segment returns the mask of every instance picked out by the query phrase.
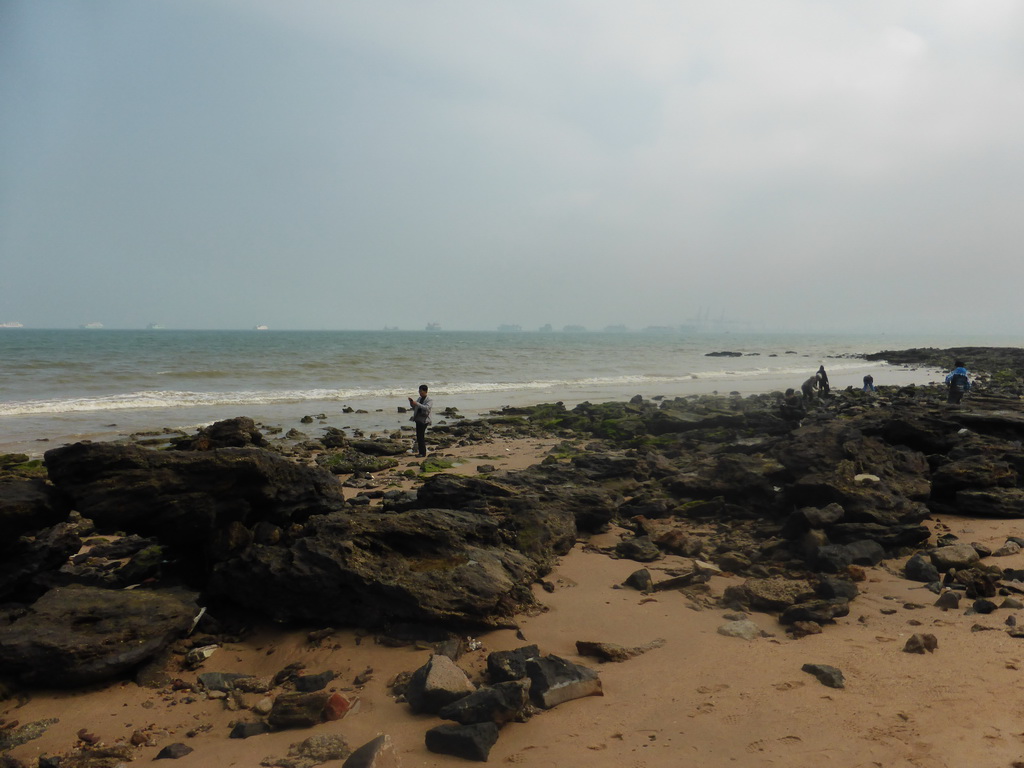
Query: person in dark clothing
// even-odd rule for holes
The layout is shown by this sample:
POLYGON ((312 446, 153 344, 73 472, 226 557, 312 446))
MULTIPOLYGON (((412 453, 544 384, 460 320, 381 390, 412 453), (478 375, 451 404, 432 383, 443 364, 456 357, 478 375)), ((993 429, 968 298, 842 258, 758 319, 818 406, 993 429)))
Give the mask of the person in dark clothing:
POLYGON ((970 391, 971 385, 969 378, 969 373, 962 362, 958 360, 954 365, 954 369, 946 376, 945 381, 948 387, 947 403, 954 404, 959 404, 967 391, 970 391))
POLYGON ((863 392, 875 392, 876 388, 873 382, 873 376, 870 374, 863 376, 863 392))
POLYGON ((823 398, 827 397, 830 391, 830 387, 827 373, 825 370, 823 365, 821 365, 816 375, 818 379, 819 396, 823 398))
POLYGON ((418 399, 408 398, 410 407, 414 411, 411 419, 415 424, 417 449, 419 457, 427 457, 425 437, 427 426, 431 424, 432 401, 428 394, 428 388, 427 384, 420 384, 419 389, 419 395, 418 399))

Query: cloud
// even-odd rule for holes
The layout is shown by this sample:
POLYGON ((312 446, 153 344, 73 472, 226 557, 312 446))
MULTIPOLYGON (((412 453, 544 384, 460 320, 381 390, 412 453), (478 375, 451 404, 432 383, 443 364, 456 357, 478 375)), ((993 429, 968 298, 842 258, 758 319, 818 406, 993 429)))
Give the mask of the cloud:
POLYGON ((790 0, 771 4, 590 1, 285 3, 258 0, 43 5, 16 0, 5 5, 0 26, 0 96, 17 107, 0 116, 0 251, 15 258, 0 300, 23 323, 77 325, 96 302, 125 323, 138 322, 140 294, 152 296, 166 325, 249 326, 255 298, 274 327, 417 327, 430 318, 452 327, 555 324, 673 324, 706 307, 763 325, 850 324, 999 328, 1014 311, 1009 286, 1024 277, 1016 252, 1023 166, 1022 12, 1015 3, 905 0, 840 4, 790 0), (58 284, 72 259, 88 262, 96 279, 59 285, 60 302, 31 297, 20 287, 39 284, 31 269, 48 269, 58 284), (942 308, 953 300, 982 308, 959 319, 942 308), (74 298, 77 285, 94 295, 74 298))

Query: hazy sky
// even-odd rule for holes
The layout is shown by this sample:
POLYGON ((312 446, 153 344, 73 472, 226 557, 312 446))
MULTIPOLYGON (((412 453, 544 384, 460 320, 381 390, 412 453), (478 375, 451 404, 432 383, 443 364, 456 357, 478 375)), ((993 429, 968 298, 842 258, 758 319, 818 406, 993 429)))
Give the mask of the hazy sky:
POLYGON ((148 0, 1 0, 0 25, 0 320, 56 328, 98 320, 108 327, 246 328, 420 328, 432 320, 449 329, 492 329, 498 325, 678 325, 703 310, 754 329, 1018 332, 1024 316, 1024 5, 1011 0, 713 0, 510 0, 414 1, 148 0))

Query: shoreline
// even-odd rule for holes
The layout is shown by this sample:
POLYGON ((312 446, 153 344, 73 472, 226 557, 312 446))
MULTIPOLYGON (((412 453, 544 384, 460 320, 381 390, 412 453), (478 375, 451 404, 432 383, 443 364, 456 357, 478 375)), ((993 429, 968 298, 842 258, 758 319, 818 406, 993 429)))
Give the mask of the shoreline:
MULTIPOLYGON (((528 588, 538 607, 510 617, 504 627, 461 634, 468 651, 456 662, 479 683, 487 653, 531 644, 598 673, 604 694, 572 700, 504 727, 488 761, 556 768, 585 761, 598 768, 626 765, 669 768, 692 761, 713 768, 747 764, 845 768, 986 765, 1013 765, 1022 750, 1014 698, 1024 666, 1024 647, 1013 628, 1024 621, 1024 605, 1012 577, 1024 567, 1024 549, 1004 549, 1007 541, 1024 535, 1024 517, 993 519, 914 508, 925 497, 917 481, 982 483, 993 447, 1024 462, 1011 433, 1024 429, 1018 384, 992 384, 953 407, 933 388, 883 387, 876 397, 846 392, 812 405, 799 425, 764 421, 779 411, 771 399, 699 398, 686 402, 669 433, 645 431, 635 439, 607 423, 645 413, 657 425, 658 404, 617 402, 565 412, 566 426, 534 434, 515 416, 453 423, 433 434, 432 456, 450 461, 442 489, 500 488, 523 499, 528 509, 560 491, 606 491, 616 498, 616 517, 603 531, 578 531, 570 549, 528 588), (736 606, 736 593, 754 582, 802 580, 817 572, 800 552, 823 539, 785 534, 785 525, 811 520, 804 511, 772 508, 777 482, 788 486, 797 507, 802 493, 844 493, 847 507, 902 536, 923 526, 928 541, 894 548, 876 562, 817 573, 821 584, 856 586, 846 610, 796 628, 783 623, 778 608, 736 606), (1006 575, 1006 588, 983 611, 969 590, 957 609, 939 608, 933 586, 911 578, 905 568, 914 550, 930 552, 949 535, 978 553, 983 573, 1006 575), (580 651, 578 640, 644 650, 622 663, 600 662, 580 651), (665 532, 664 551, 649 562, 623 554, 622 544, 665 532), (844 688, 828 688, 803 669, 806 664, 832 665, 845 675, 844 688), (919 451, 880 441, 889 419, 897 427, 894 437, 930 446, 933 467, 919 451), (640 591, 622 585, 641 568, 669 588, 640 591), (921 655, 904 652, 910 637, 931 634, 938 647, 921 655), (938 470, 969 450, 971 477, 938 470), (755 627, 748 639, 727 635, 722 628, 741 619, 755 627), (513 473, 531 471, 538 485, 516 485, 513 473), (792 451, 761 456, 774 441, 792 451), (659 489, 672 493, 669 506, 657 507, 659 489), (700 433, 687 417, 707 420, 700 433), (704 549, 685 550, 697 538, 704 549), (843 728, 820 728, 829 719, 843 728)), ((240 607, 244 631, 179 640, 166 670, 178 682, 151 689, 116 680, 74 691, 24 690, 24 697, 0 700, 0 725, 12 732, 26 724, 58 717, 40 736, 7 751, 27 767, 43 755, 66 754, 92 740, 104 745, 137 743, 134 760, 150 760, 169 743, 183 743, 195 750, 180 759, 182 767, 280 765, 292 746, 312 736, 342 736, 353 749, 386 732, 404 768, 455 768, 466 761, 426 750, 423 733, 441 722, 435 716, 415 714, 392 692, 392 680, 423 665, 437 649, 426 643, 394 647, 381 641, 378 630, 336 629, 326 642, 310 642, 311 621, 279 624, 240 607), (273 677, 291 664, 336 674, 330 689, 359 702, 343 719, 307 728, 275 731, 241 740, 228 739, 233 722, 254 719, 260 696, 215 696, 195 681, 201 672, 221 672, 273 677), (218 649, 196 670, 183 665, 185 648, 214 642, 218 649)), ((366 505, 351 504, 352 518, 374 510, 384 489, 400 492, 429 483, 421 461, 401 455, 395 468, 364 477, 344 475, 346 500, 366 492, 366 505)), ((486 500, 487 515, 499 513, 501 495, 463 498, 486 500)), ((864 522, 852 517, 827 535, 837 537, 864 522)), ((341 768, 341 759, 319 764, 341 768)))
MULTIPOLYGON (((144 437, 164 431, 191 433, 216 421, 242 416, 253 418, 258 424, 286 432, 293 428, 313 434, 325 428, 342 429, 348 433, 385 434, 402 429, 408 418, 397 412, 404 398, 372 398, 362 401, 310 400, 299 403, 128 409, 122 410, 0 416, 0 453, 23 453, 38 460, 48 449, 79 441, 124 441, 135 435, 144 437), (302 417, 326 415, 311 425, 303 425, 302 417)), ((625 402, 637 394, 646 399, 682 397, 738 392, 743 397, 799 388, 802 379, 786 376, 724 376, 713 379, 695 377, 688 380, 644 384, 624 383, 594 387, 560 387, 556 389, 519 389, 446 396, 442 385, 431 389, 438 415, 447 407, 455 408, 460 416, 471 419, 482 418, 505 407, 527 407, 544 403, 563 402, 569 409, 583 402, 625 402)), ((926 385, 940 380, 946 374, 939 369, 917 364, 898 364, 861 360, 861 365, 829 374, 833 390, 860 389, 864 374, 872 374, 877 386, 926 385)), ((808 363, 808 376, 817 370, 808 363)))

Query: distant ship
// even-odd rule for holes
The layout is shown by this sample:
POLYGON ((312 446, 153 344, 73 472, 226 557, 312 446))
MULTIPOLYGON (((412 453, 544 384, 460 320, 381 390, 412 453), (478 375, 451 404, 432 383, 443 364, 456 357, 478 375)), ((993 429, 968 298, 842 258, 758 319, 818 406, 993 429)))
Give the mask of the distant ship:
POLYGON ((260 324, 255 326, 254 326, 253 330, 262 331, 269 330, 269 326, 264 324, 260 324))
POLYGON ((586 332, 586 328, 581 325, 570 324, 563 327, 563 332, 570 333, 581 333, 586 332))
POLYGON ((101 329, 104 327, 102 323, 98 322, 91 322, 84 324, 80 325, 80 329, 101 329))
POLYGON ((156 323, 151 323, 146 326, 147 330, 160 330, 164 329, 164 326, 156 323))
POLYGON ((398 331, 400 329, 396 326, 386 326, 382 329, 385 331, 390 332, 398 331))
POLYGON ((8 322, 0 323, 0 328, 22 328, 24 327, 22 323, 15 321, 10 321, 8 322))
POLYGON ((539 332, 544 333, 549 333, 553 332, 552 324, 548 323, 539 328, 539 332))
POLYGON ((431 322, 426 325, 425 330, 428 331, 441 331, 441 325, 436 322, 431 322))
POLYGON ((520 325, 516 324, 503 324, 498 326, 497 330, 500 332, 520 332, 522 329, 520 325))

